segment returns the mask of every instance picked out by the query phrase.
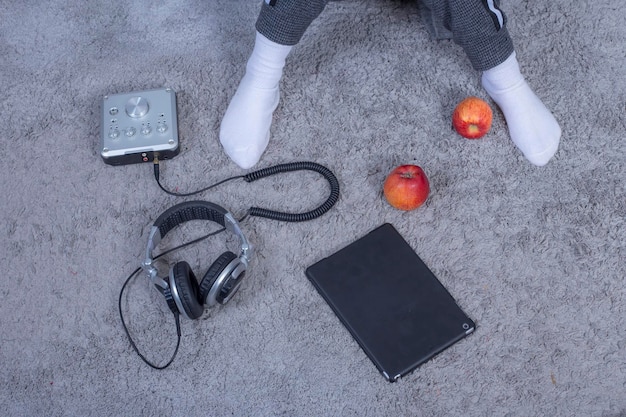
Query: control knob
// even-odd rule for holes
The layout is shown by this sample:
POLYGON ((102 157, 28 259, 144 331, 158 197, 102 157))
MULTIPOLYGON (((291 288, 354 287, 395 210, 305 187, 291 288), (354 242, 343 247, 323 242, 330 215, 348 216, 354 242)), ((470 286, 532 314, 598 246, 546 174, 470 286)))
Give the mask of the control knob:
POLYGON ((137 96, 138 97, 133 97, 128 100, 125 107, 126 112, 129 117, 134 118, 140 118, 144 116, 148 113, 149 109, 149 104, 147 99, 143 97, 137 96))

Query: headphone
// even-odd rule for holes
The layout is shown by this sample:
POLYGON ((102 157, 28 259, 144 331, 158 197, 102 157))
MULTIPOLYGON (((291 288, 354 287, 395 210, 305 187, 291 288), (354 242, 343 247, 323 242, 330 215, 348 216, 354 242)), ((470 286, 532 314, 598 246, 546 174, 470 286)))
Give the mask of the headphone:
POLYGON ((141 267, 156 288, 163 294, 170 309, 176 317, 180 314, 189 319, 198 319, 203 314, 205 305, 212 306, 218 304, 226 304, 238 290, 246 274, 252 255, 252 248, 233 215, 219 205, 204 201, 190 201, 175 205, 160 215, 154 223, 150 232, 144 260, 141 267), (165 235, 174 228, 191 220, 207 220, 215 222, 236 235, 239 239, 240 246, 238 255, 229 251, 222 253, 210 266, 199 283, 189 264, 183 260, 171 266, 167 277, 160 277, 154 265, 153 251, 165 235))
MULTIPOLYGON (((190 319, 197 319, 202 316, 205 306, 227 303, 239 288, 246 274, 253 253, 253 249, 232 214, 216 204, 204 201, 189 201, 172 207, 160 215, 154 223, 150 231, 144 259, 140 267, 135 269, 122 285, 118 300, 118 308, 123 327, 131 346, 142 360, 154 369, 165 369, 171 364, 177 355, 181 339, 180 315, 190 319), (122 305, 124 292, 131 280, 142 271, 164 297, 169 308, 174 314, 178 338, 174 352, 168 362, 163 365, 158 365, 152 362, 142 354, 133 340, 124 319, 122 305), (188 262, 178 262, 171 267, 167 276, 161 276, 154 265, 155 261, 170 252, 200 241, 228 229, 239 238, 239 253, 225 252, 214 261, 199 283, 188 262), (170 230, 190 220, 208 220, 218 223, 223 228, 204 236, 153 256, 153 251, 170 230)), ((280 173, 304 170, 314 171, 322 175, 330 184, 330 193, 326 201, 313 210, 300 213, 280 212, 257 207, 250 207, 243 218, 250 216, 288 222, 301 222, 315 219, 330 210, 339 199, 339 183, 334 173, 324 166, 311 162, 296 162, 272 166, 240 176, 228 178, 200 190, 189 193, 177 193, 167 190, 159 181, 159 161, 155 152, 154 172, 157 183, 162 190, 171 195, 185 197, 200 193, 231 180, 242 179, 248 183, 280 173)))

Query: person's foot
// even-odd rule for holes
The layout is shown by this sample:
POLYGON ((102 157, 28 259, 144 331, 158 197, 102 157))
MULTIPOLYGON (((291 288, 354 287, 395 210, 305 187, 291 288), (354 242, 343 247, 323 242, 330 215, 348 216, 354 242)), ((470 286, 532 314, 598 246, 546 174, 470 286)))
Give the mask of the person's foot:
POLYGON ((247 63, 246 72, 222 119, 220 131, 220 141, 226 153, 236 164, 245 169, 250 168, 256 164, 268 145, 273 114, 279 103, 279 84, 286 58, 292 47, 274 43, 257 32, 254 49, 247 63))
POLYGON ((505 62, 483 73, 482 85, 490 96, 498 105, 504 114, 512 140, 530 162, 538 166, 543 166, 553 157, 558 148, 561 135, 561 128, 552 114, 531 89, 520 72, 515 52, 505 62))

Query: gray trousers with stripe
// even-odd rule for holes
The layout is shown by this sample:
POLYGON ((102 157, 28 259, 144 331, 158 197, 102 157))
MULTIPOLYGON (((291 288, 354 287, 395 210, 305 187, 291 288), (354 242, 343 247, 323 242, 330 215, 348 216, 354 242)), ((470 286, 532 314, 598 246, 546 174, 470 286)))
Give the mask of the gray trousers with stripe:
MULTIPOLYGON (((499 0, 419 0, 422 4, 422 12, 433 35, 438 38, 451 38, 462 47, 474 68, 479 71, 488 70, 505 61, 514 50, 512 41, 506 28, 506 17, 499 7, 499 0)), ((256 23, 256 30, 274 42, 284 45, 293 45, 297 44, 310 24, 322 12, 329 0, 263 0, 260 14, 256 23)))

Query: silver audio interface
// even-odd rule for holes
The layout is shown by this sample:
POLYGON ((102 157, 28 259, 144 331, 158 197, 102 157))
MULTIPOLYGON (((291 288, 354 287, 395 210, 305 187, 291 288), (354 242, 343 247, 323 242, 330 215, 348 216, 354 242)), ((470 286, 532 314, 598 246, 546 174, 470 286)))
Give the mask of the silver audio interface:
POLYGON ((174 158, 179 152, 179 146, 175 92, 169 88, 159 89, 126 93, 104 96, 102 103, 102 116, 100 150, 104 162, 111 165, 120 165, 153 161, 156 153, 160 160, 174 158))

